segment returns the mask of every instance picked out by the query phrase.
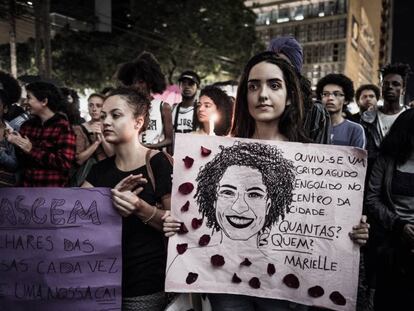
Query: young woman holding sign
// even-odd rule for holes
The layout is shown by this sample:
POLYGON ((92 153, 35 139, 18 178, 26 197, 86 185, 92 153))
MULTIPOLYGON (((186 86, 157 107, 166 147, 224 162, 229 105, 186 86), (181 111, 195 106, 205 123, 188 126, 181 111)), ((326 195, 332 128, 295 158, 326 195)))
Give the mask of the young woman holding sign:
POLYGON ((232 123, 233 113, 233 105, 229 96, 224 91, 217 87, 213 86, 206 86, 201 90, 196 109, 197 117, 197 127, 196 134, 207 135, 227 136, 230 132, 232 123))
POLYGON ((166 254, 164 240, 162 233, 162 217, 166 211, 170 209, 171 178, 172 168, 171 163, 164 153, 149 149, 140 144, 138 137, 148 124, 148 115, 150 103, 147 97, 131 89, 121 88, 113 91, 106 99, 102 108, 101 115, 104 136, 107 142, 113 144, 115 156, 103 160, 93 166, 82 187, 112 187, 112 199, 115 207, 123 218, 122 238, 123 258, 123 273, 122 277, 123 301, 122 310, 163 310, 165 303, 164 287, 166 254))
MULTIPOLYGON (((263 52, 252 57, 245 67, 238 89, 234 121, 232 133, 235 137, 282 141, 303 142, 309 142, 302 129, 304 108, 299 83, 295 72, 292 66, 272 52, 263 52)), ((241 310, 308 310, 307 306, 276 299, 268 299, 242 295, 222 294, 208 294, 214 311, 241 310)), ((368 226, 363 219, 359 225, 355 226, 350 234, 351 239, 360 244, 365 244, 368 237, 368 226)), ((167 236, 171 236, 177 231, 180 225, 178 221, 168 214, 165 215, 164 230, 167 236)))

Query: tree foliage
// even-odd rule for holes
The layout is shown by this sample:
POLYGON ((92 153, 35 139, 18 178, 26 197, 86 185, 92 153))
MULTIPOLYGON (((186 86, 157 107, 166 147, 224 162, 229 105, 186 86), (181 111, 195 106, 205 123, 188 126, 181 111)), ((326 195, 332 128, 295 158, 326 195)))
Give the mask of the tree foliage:
POLYGON ((154 51, 163 64, 170 77, 176 75, 178 71, 189 68, 194 69, 203 75, 214 74, 224 71, 235 77, 239 74, 244 62, 259 48, 254 28, 255 16, 253 12, 245 7, 242 0, 217 0, 213 1, 191 0, 168 1, 162 0, 153 0, 142 5, 132 0, 132 17, 135 22, 134 29, 147 31, 149 33, 154 33, 160 42, 145 42, 146 48, 154 51))
MULTIPOLYGON (((191 69, 199 72, 202 77, 207 75, 225 73, 229 79, 237 78, 244 64, 250 56, 262 48, 258 43, 254 28, 255 16, 253 12, 245 7, 242 0, 179 0, 171 1, 165 0, 137 1, 130 0, 129 11, 123 16, 113 16, 113 33, 87 32, 75 31, 66 27, 57 32, 52 41, 52 58, 54 78, 71 87, 80 88, 90 87, 96 89, 113 83, 113 76, 119 64, 133 59, 144 50, 151 52, 157 57, 170 82, 176 82, 176 78, 182 70, 191 69)), ((19 73, 33 71, 33 42, 28 41, 25 48, 18 46, 18 59, 19 73)), ((4 62, 3 53, 7 51, 7 46, 0 47, 0 62, 4 62)), ((93 17, 88 22, 97 21, 93 17)))

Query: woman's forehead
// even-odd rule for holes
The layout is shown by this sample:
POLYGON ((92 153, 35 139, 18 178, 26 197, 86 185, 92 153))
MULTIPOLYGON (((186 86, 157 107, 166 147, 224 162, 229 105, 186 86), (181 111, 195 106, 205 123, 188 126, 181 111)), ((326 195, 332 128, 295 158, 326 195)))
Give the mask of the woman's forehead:
POLYGON ((284 76, 282 70, 276 65, 272 63, 265 62, 261 62, 252 67, 252 68, 249 73, 248 80, 262 80, 277 79, 284 80, 284 76))
POLYGON ((104 102, 102 111, 110 111, 114 109, 118 109, 123 111, 126 110, 131 110, 131 109, 125 99, 118 95, 115 95, 108 97, 104 102))
POLYGON ((262 175, 260 171, 256 168, 248 167, 250 166, 244 166, 234 165, 228 167, 224 173, 222 179, 220 180, 220 184, 230 184, 247 185, 251 185, 259 183, 257 182, 262 182, 262 175))

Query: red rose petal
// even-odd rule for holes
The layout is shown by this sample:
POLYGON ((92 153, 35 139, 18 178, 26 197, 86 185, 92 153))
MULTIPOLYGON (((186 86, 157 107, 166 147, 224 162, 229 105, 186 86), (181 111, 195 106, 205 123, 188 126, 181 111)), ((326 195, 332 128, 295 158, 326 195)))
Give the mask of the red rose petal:
POLYGON ((184 194, 185 195, 186 195, 192 192, 194 188, 193 184, 191 182, 187 182, 182 184, 181 184, 178 189, 180 193, 184 194))
POLYGON ((342 306, 346 304, 346 300, 343 295, 336 291, 335 291, 331 293, 329 297, 334 304, 338 305, 342 305, 342 306))
POLYGON ((299 288, 300 284, 299 279, 293 274, 287 274, 283 279, 283 281, 288 287, 296 289, 299 288))
POLYGON ((236 275, 238 274, 234 273, 232 279, 232 283, 240 283, 243 281, 236 275))
POLYGON ((202 223, 203 223, 203 219, 201 218, 202 219, 193 218, 191 224, 193 229, 199 229, 197 228, 201 227, 202 223))
POLYGON ((216 267, 220 267, 224 265, 225 263, 224 257, 220 255, 216 254, 211 257, 211 264, 216 267))
POLYGON ((256 289, 260 288, 261 282, 260 284, 260 280, 256 277, 253 277, 253 278, 249 280, 249 284, 252 288, 256 289))
POLYGON ((320 297, 324 295, 324 289, 322 287, 318 286, 316 286, 309 288, 308 291, 309 296, 316 298, 320 297))
POLYGON ((181 212, 186 212, 189 210, 189 206, 190 204, 188 200, 181 208, 181 212))
POLYGON ((203 156, 207 156, 211 154, 211 150, 206 148, 202 146, 201 147, 201 155, 203 156))
POLYGON ((270 263, 269 262, 267 269, 267 274, 268 272, 269 276, 273 276, 271 275, 275 274, 276 270, 274 264, 270 263))
POLYGON ((190 157, 187 156, 183 159, 182 159, 184 162, 186 168, 191 168, 194 162, 194 159, 190 157))
POLYGON ((176 232, 179 234, 184 234, 188 233, 188 230, 184 223, 181 223, 179 230, 176 232))
POLYGON ((177 244, 176 248, 178 253, 179 254, 181 255, 182 254, 187 250, 188 246, 188 244, 186 243, 182 244, 177 244))
POLYGON ((196 273, 189 272, 187 278, 186 277, 186 282, 187 284, 191 284, 195 282, 197 280, 198 276, 198 274, 196 273))
POLYGON ((248 258, 245 258, 243 262, 240 263, 241 266, 250 266, 252 264, 249 260, 248 258))
POLYGON ((200 237, 199 241, 199 245, 201 246, 205 246, 209 244, 211 237, 209 235, 205 234, 204 235, 200 237))

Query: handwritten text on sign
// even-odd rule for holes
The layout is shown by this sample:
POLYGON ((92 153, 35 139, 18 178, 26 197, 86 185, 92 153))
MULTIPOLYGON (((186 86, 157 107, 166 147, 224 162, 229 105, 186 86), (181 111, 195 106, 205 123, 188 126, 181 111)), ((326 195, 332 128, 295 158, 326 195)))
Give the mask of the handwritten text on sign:
POLYGON ((359 249, 349 238, 348 234, 360 220, 362 208, 363 189, 366 167, 366 151, 347 147, 201 136, 177 134, 172 196, 172 211, 174 216, 183 222, 180 232, 170 240, 169 245, 166 291, 182 292, 229 293, 287 300, 339 310, 355 310, 359 263, 359 249))
POLYGON ((121 219, 112 206, 109 189, 100 188, 88 189, 72 188, 2 188, 0 194, 0 310, 120 310, 121 302, 121 219))

